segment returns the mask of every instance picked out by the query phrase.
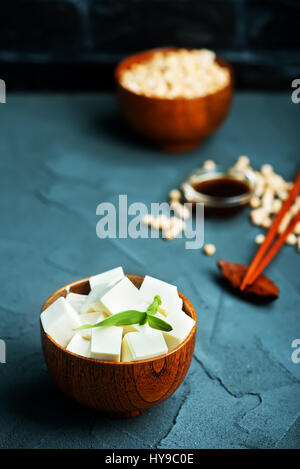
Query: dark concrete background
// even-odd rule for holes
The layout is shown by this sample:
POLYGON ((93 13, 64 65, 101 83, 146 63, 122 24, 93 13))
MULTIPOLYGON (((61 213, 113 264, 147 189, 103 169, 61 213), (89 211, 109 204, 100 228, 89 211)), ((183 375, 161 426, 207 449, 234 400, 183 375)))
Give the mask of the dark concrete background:
POLYGON ((250 224, 248 209, 228 221, 205 219, 205 241, 215 243, 218 251, 214 257, 206 257, 202 251, 184 250, 184 240, 178 239, 168 243, 161 239, 98 239, 96 235, 96 206, 103 201, 117 202, 118 194, 128 194, 128 202, 165 201, 169 190, 179 185, 186 174, 210 157, 228 167, 241 154, 249 154, 254 168, 269 162, 288 180, 292 179, 300 162, 299 133, 299 104, 292 104, 290 94, 237 93, 231 115, 218 133, 193 152, 183 155, 162 154, 139 141, 124 125, 119 116, 113 95, 8 95, 7 104, 0 106, 0 208, 1 218, 0 261, 0 336, 7 344, 7 364, 0 364, 0 448, 300 448, 300 365, 291 361, 291 342, 300 336, 300 299, 299 254, 294 247, 285 246, 268 269, 268 275, 281 287, 280 299, 266 306, 255 306, 235 297, 219 284, 216 260, 222 256, 233 261, 248 262, 256 250, 253 237, 261 230, 250 224), (149 274, 173 283, 192 301, 197 312, 198 326, 195 354, 186 381, 171 398, 137 418, 119 421, 108 419, 77 406, 59 392, 48 375, 41 350, 39 331, 39 312, 44 301, 54 290, 74 280, 109 269, 121 264, 128 273, 149 274))
POLYGON ((205 1, 191 0, 73 0, 11 0, 1 5, 0 26, 0 78, 5 79, 11 90, 101 90, 113 87, 112 75, 114 66, 122 57, 139 50, 168 45, 211 48, 234 64, 238 87, 255 88, 289 88, 292 80, 300 75, 300 38, 299 34, 300 4, 297 0, 211 0, 205 1))

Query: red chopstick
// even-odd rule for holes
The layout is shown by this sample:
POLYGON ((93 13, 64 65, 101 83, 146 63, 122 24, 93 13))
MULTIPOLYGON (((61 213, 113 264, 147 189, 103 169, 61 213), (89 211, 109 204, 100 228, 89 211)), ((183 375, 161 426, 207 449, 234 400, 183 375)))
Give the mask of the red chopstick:
POLYGON ((262 272, 271 261, 278 252, 285 242, 287 237, 294 229, 296 225, 300 220, 300 210, 294 217, 286 229, 282 234, 271 247, 257 268, 249 279, 247 284, 252 284, 262 272))
POLYGON ((250 278, 253 277, 256 270, 263 257, 277 234, 278 229, 283 218, 288 211, 298 194, 300 189, 300 170, 299 168, 295 182, 291 190, 289 195, 278 214, 269 230, 263 243, 258 250, 251 263, 240 287, 241 291, 245 289, 248 283, 250 283, 250 278))

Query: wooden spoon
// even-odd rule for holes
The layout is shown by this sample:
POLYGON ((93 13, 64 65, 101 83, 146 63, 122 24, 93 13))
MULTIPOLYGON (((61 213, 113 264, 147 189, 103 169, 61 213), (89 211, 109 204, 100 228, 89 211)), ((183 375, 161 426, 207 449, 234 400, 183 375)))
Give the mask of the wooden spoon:
POLYGON ((217 263, 222 276, 235 292, 246 299, 254 302, 263 303, 273 301, 279 297, 279 290, 275 283, 266 276, 262 274, 258 276, 256 280, 251 284, 247 285, 244 290, 240 289, 241 284, 248 269, 247 265, 229 262, 221 258, 217 263))

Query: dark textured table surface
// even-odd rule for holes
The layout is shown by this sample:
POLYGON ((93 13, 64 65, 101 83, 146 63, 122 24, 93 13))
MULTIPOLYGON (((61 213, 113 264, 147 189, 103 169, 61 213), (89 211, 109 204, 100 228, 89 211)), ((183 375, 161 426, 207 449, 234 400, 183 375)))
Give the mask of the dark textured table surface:
POLYGON ((1 260, 0 337, 6 341, 8 363, 0 364, 0 447, 9 448, 260 448, 270 447, 287 448, 300 447, 300 365, 291 361, 291 342, 300 336, 300 298, 299 255, 294 247, 286 246, 267 271, 269 275, 281 288, 280 300, 267 306, 254 306, 235 297, 217 282, 216 258, 223 257, 235 261, 248 262, 256 247, 253 240, 259 229, 251 225, 247 210, 227 221, 205 220, 205 241, 217 244, 217 256, 207 258, 202 251, 184 250, 184 239, 178 239, 168 243, 160 239, 99 239, 96 235, 96 206, 103 201, 116 202, 118 194, 128 194, 128 202, 141 201, 147 203, 166 200, 169 189, 178 186, 184 176, 208 157, 230 166, 240 154, 248 154, 255 168, 268 161, 288 180, 292 179, 300 159, 299 130, 300 105, 292 104, 289 94, 265 94, 237 93, 230 116, 220 131, 195 151, 185 155, 166 155, 146 146, 128 131, 119 118, 114 97, 110 95, 65 96, 45 95, 8 96, 7 104, 0 106, 1 229, 0 246, 1 260), (49 378, 41 352, 39 332, 39 311, 44 300, 57 288, 76 279, 103 271, 121 264, 127 273, 150 274, 174 283, 194 304, 198 317, 197 343, 191 367, 184 383, 172 397, 139 417, 122 421, 108 419, 76 405, 59 392, 49 378))

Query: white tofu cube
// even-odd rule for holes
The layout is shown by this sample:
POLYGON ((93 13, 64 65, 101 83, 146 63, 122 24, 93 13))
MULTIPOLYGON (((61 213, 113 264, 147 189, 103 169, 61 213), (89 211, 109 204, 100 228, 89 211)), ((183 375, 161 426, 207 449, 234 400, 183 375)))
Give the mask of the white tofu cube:
MULTIPOLYGON (((102 313, 96 312, 89 312, 91 313, 80 314, 79 319, 80 317, 81 325, 88 324, 94 325, 95 324, 105 319, 107 316, 102 313)), ((80 335, 86 339, 90 340, 91 338, 91 334, 92 328, 90 329, 85 329, 78 331, 77 331, 80 335)))
POLYGON ((136 361, 151 358, 162 355, 168 352, 168 348, 161 332, 157 330, 153 330, 153 333, 147 334, 149 333, 143 334, 139 332, 130 332, 125 335, 122 342, 122 361, 136 361))
MULTIPOLYGON (((173 330, 168 332, 164 331, 162 332, 167 345, 169 352, 175 348, 183 342, 189 334, 194 326, 195 321, 182 310, 179 310, 167 316, 167 322, 172 326, 173 330)), ((155 316, 163 320, 166 320, 159 312, 155 316)))
POLYGON ((76 293, 71 292, 67 294, 66 299, 77 312, 79 312, 82 306, 86 300, 87 299, 87 295, 78 294, 76 293))
POLYGON ((101 327, 92 329, 91 342, 91 347, 90 354, 91 358, 102 360, 115 362, 119 362, 121 353, 122 331, 122 327, 110 326, 112 327, 101 327))
POLYGON ((90 343, 89 341, 84 339, 80 334, 76 333, 71 340, 66 348, 66 350, 85 357, 89 357, 90 353, 90 343))
POLYGON ((110 284, 111 282, 115 282, 115 283, 123 278, 124 278, 124 274, 123 269, 122 267, 119 267, 115 268, 97 275, 90 277, 89 280, 90 286, 92 290, 96 285, 102 284, 100 285, 110 284))
POLYGON ((168 315, 177 310, 182 308, 182 300, 178 294, 177 287, 173 285, 157 279, 150 276, 145 276, 142 284, 140 290, 140 294, 144 300, 150 303, 152 302, 155 295, 159 295, 161 297, 162 303, 160 307, 160 312, 165 313, 161 310, 164 310, 167 316, 168 315))
POLYGON ((79 327, 81 324, 79 316, 73 307, 68 303, 64 297, 60 297, 46 309, 41 313, 41 321, 44 329, 46 333, 50 335, 57 343, 64 347, 66 347, 69 342, 72 338, 74 334, 73 329, 79 327))
POLYGON ((100 299, 114 286, 121 280, 113 280, 109 283, 105 283, 105 282, 95 285, 90 292, 86 297, 86 301, 82 304, 80 311, 81 313, 85 313, 98 311, 100 312, 102 311, 102 307, 100 303, 100 299))
POLYGON ((102 310, 106 313, 110 315, 125 311, 126 310, 132 309, 132 306, 144 303, 142 299, 139 291, 127 277, 125 277, 112 288, 101 298, 100 303, 102 310))

